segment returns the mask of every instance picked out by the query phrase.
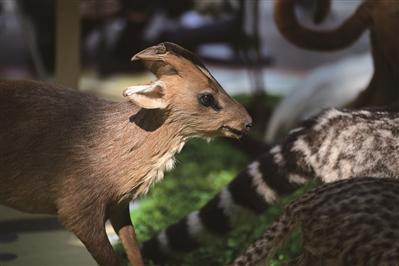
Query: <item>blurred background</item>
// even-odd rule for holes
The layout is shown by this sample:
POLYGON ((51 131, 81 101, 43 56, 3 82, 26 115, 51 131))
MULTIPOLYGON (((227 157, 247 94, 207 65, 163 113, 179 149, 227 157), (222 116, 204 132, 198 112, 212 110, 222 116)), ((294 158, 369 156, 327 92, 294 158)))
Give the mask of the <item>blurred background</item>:
MULTIPOLYGON (((117 101, 122 99, 121 91, 128 86, 148 81, 152 76, 142 65, 129 61, 133 55, 146 47, 165 41, 175 42, 199 55, 215 77, 230 94, 242 97, 249 106, 261 95, 276 99, 273 106, 286 95, 292 97, 284 105, 292 108, 289 119, 294 120, 305 117, 327 106, 347 103, 359 93, 360 89, 365 88, 372 74, 372 66, 369 50, 368 33, 364 35, 348 48, 334 52, 317 52, 301 49, 284 39, 277 29, 273 19, 273 0, 49 0, 0 0, 0 79, 34 79, 51 81, 117 101), (327 88, 332 81, 336 87, 344 86, 349 78, 353 82, 348 85, 354 88, 346 93, 336 92, 334 100, 331 94, 321 95, 301 88, 327 88), (314 97, 312 101, 297 101, 314 97)), ((144 226, 137 229, 142 241, 161 228, 204 203, 237 173, 254 154, 241 154, 225 144, 217 142, 211 147, 196 143, 188 147, 182 164, 168 176, 171 180, 156 186, 149 199, 155 194, 159 202, 143 202, 143 210, 132 216, 144 226), (203 194, 186 195, 187 188, 195 191, 200 186, 203 194), (169 218, 162 220, 153 217, 158 211, 169 218), (175 179, 189 175, 191 181, 175 179), (174 186, 178 183, 185 183, 184 189, 174 186), (172 193, 176 199, 163 200, 172 193), (198 166, 197 161, 210 163, 198 166), (173 211, 164 204, 174 205, 173 211), (154 222, 150 226, 145 224, 150 220, 154 222), (179 206, 183 200, 187 204, 179 206)), ((93 261, 76 238, 63 230, 54 219, 43 216, 33 217, 0 206, 0 265, 94 265, 93 261)), ((301 23, 311 28, 333 29, 354 13, 360 1, 356 0, 335 0, 325 20, 319 25, 313 25, 312 18, 315 0, 298 0, 296 13, 301 23)), ((279 125, 282 115, 269 119, 272 106, 258 112, 252 111, 262 139, 272 142, 292 125, 292 120, 286 127, 279 125)), ((200 251, 202 260, 195 257, 189 265, 217 265, 209 251, 200 251)), ((230 259, 231 255, 218 258, 230 259)))
MULTIPOLYGON (((122 86, 108 86, 108 81, 131 79, 133 83, 143 75, 141 66, 130 62, 130 58, 137 52, 148 46, 164 41, 173 41, 199 54, 216 77, 230 93, 250 93, 257 89, 266 90, 273 94, 287 94, 307 71, 317 66, 349 55, 363 52, 368 50, 367 36, 363 36, 355 45, 342 51, 334 53, 323 53, 307 51, 296 47, 287 41, 279 34, 273 21, 272 10, 273 0, 79 0, 66 1, 58 0, 0 0, 0 77, 8 79, 26 78, 54 80, 84 90, 97 90, 113 96, 112 89, 116 90, 116 97, 120 94, 122 86), (69 76, 65 77, 56 70, 62 71, 64 67, 68 67, 69 76), (254 78, 250 72, 251 67, 260 69, 254 78), (255 88, 253 79, 262 79, 263 83, 258 80, 255 88)), ((360 1, 335 1, 328 17, 319 28, 334 28, 353 13, 360 1)), ((301 0, 297 10, 302 23, 311 26, 312 0, 301 0)))

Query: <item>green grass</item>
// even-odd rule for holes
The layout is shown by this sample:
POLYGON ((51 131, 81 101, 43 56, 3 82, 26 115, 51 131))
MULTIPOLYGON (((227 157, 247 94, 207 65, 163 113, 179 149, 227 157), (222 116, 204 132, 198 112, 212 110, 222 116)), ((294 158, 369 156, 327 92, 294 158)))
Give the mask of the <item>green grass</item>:
MULTIPOLYGON (((153 187, 148 195, 142 198, 138 207, 132 211, 132 216, 140 243, 149 238, 163 228, 202 206, 217 193, 244 168, 250 162, 250 158, 221 139, 217 139, 208 144, 202 140, 191 140, 177 157, 177 167, 171 172, 167 173, 165 179, 153 187)), ((170 262, 170 265, 209 265, 225 265, 230 262, 252 242, 259 237, 270 224, 275 221, 281 212, 283 205, 292 199, 303 193, 303 189, 268 209, 266 213, 258 217, 250 218, 239 228, 235 230, 226 237, 213 241, 193 252, 176 258, 170 262)), ((299 232, 295 234, 280 251, 273 261, 271 265, 278 266, 283 261, 298 254, 301 249, 299 232)), ((276 99, 268 100, 267 104, 275 105, 276 99)), ((244 97, 239 97, 242 102, 249 101, 244 97)))

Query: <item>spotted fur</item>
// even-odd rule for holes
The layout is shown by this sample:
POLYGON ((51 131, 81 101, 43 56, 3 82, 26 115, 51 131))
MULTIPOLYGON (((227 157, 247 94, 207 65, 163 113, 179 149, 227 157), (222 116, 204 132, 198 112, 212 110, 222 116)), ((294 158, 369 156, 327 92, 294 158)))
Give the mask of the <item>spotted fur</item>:
POLYGON ((318 265, 348 265, 353 266, 376 265, 398 265, 399 257, 399 227, 397 223, 399 216, 399 182, 390 178, 377 179, 370 177, 360 178, 343 180, 323 185, 309 192, 286 207, 282 215, 264 234, 260 239, 255 242, 240 256, 231 265, 235 266, 267 265, 290 234, 297 227, 301 227, 303 234, 303 253, 297 258, 289 262, 288 265, 301 265, 305 266, 318 265))
POLYGON ((323 182, 331 182, 355 176, 388 177, 399 176, 399 113, 377 110, 364 110, 356 111, 332 109, 328 109, 316 116, 303 122, 299 127, 290 132, 284 141, 268 150, 237 175, 226 187, 199 210, 185 217, 163 230, 162 234, 168 241, 160 241, 158 234, 142 244, 142 251, 145 257, 160 263, 165 262, 172 253, 191 251, 198 247, 208 239, 200 236, 210 234, 216 236, 226 235, 230 231, 248 217, 248 213, 259 214, 263 212, 281 196, 290 194, 312 178, 317 177, 323 182), (193 214, 197 219, 191 219, 193 214))

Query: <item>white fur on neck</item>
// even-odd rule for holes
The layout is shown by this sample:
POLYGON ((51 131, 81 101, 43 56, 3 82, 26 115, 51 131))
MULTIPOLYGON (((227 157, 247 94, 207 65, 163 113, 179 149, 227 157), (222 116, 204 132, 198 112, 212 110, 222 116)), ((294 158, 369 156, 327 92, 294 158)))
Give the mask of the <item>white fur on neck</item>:
POLYGON ((154 168, 144 177, 144 181, 141 188, 140 189, 139 194, 146 194, 151 186, 153 184, 162 180, 164 176, 164 171, 169 171, 173 169, 175 164, 175 155, 181 151, 185 144, 186 140, 184 138, 181 142, 174 146, 166 153, 161 157, 159 159, 156 164, 152 166, 154 168))

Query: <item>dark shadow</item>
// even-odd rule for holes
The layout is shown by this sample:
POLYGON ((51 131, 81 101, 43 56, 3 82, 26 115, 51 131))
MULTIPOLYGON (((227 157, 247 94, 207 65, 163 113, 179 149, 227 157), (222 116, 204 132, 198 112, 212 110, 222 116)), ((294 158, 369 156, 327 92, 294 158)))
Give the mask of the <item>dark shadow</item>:
POLYGON ((267 151, 271 146, 268 144, 253 137, 249 136, 244 136, 244 137, 238 140, 229 138, 224 140, 228 143, 239 150, 250 156, 250 158, 255 158, 261 155, 267 151))
POLYGON ((151 132, 156 130, 162 126, 166 119, 166 115, 164 111, 160 109, 147 109, 141 108, 140 111, 130 117, 129 120, 132 123, 134 123, 139 127, 147 131, 151 132))
POLYGON ((12 253, 0 253, 0 261, 4 261, 3 262, 15 260, 17 257, 17 255, 12 253))
POLYGON ((5 236, 9 235, 13 233, 30 232, 47 231, 60 230, 64 228, 55 217, 48 217, 44 218, 37 218, 17 220, 9 220, 0 222, 0 239, 5 236))

